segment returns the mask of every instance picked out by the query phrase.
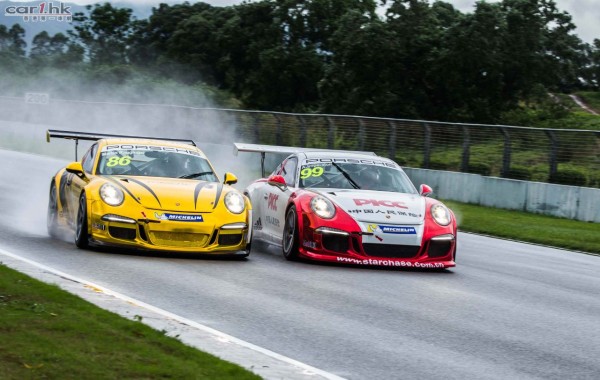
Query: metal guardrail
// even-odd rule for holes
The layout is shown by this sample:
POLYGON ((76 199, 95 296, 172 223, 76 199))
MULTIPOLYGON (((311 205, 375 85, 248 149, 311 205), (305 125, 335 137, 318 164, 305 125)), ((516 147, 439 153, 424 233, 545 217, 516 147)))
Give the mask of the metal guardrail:
POLYGON ((26 103, 22 97, 0 96, 0 119, 49 124, 80 131, 92 130, 116 133, 140 133, 165 136, 165 131, 171 131, 173 137, 187 138, 214 143, 241 141, 252 143, 335 149, 371 151, 390 158, 405 166, 471 173, 544 182, 562 178, 563 183, 591 187, 600 187, 600 131, 564 129, 546 129, 501 125, 470 124, 341 115, 287 113, 179 106, 175 105, 99 102, 58 99, 51 99, 45 104, 26 103), (574 169, 577 173, 572 183, 567 183, 574 169), (565 179, 559 175, 570 170, 565 179))

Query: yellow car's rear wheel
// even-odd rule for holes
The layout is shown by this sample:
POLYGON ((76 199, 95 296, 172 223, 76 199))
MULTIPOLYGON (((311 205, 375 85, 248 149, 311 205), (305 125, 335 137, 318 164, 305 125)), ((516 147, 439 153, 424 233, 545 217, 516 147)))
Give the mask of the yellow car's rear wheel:
POLYGON ((50 187, 48 207, 47 216, 47 230, 50 237, 56 238, 59 236, 58 215, 58 207, 56 185, 54 180, 53 180, 50 187))

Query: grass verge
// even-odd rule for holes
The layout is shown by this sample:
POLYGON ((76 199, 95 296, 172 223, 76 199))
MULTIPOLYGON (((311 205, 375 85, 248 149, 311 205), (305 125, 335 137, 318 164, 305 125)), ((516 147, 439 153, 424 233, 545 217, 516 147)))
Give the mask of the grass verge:
POLYGON ((52 285, 46 284, 19 273, 0 264, 0 359, 0 379, 54 378, 93 379, 153 379, 162 378, 187 379, 259 379, 259 377, 240 367, 185 345, 179 341, 147 326, 139 321, 132 321, 97 307, 52 285))
POLYGON ((585 222, 511 210, 496 209, 451 201, 444 201, 455 213, 459 222, 459 227, 461 231, 478 233, 568 249, 600 254, 600 223, 585 222))

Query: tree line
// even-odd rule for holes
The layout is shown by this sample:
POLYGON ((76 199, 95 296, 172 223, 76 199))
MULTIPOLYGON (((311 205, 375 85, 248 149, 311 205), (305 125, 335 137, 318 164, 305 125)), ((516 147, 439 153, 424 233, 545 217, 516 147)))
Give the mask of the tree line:
POLYGON ((17 24, 9 28, 0 24, 0 61, 5 70, 21 65, 102 72, 106 80, 122 81, 139 72, 188 84, 205 83, 228 92, 241 101, 244 108, 296 112, 311 112, 485 123, 498 123, 508 113, 528 102, 544 98, 548 92, 569 92, 582 89, 598 91, 600 84, 600 39, 585 44, 575 33, 575 26, 570 15, 559 9, 554 0, 503 0, 495 3, 477 2, 471 13, 462 13, 449 2, 421 0, 265 0, 218 8, 205 3, 159 4, 148 19, 136 20, 131 9, 115 7, 108 2, 87 7, 87 12, 73 15, 73 29, 66 34, 37 33, 27 54, 24 29, 17 24))

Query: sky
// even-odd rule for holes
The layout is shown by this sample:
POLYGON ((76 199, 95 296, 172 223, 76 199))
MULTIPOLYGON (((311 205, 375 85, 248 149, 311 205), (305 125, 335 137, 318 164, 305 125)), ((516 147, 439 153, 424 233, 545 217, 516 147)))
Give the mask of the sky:
MULTIPOLYGON (((595 38, 600 39, 600 0, 555 0, 559 10, 566 11, 573 17, 573 21, 577 28, 574 32, 585 42, 592 43, 595 38)), ((462 12, 471 12, 473 11, 476 0, 444 0, 451 3, 462 12)), ((241 3, 243 0, 204 0, 204 2, 215 6, 227 6, 241 3)), ((170 3, 180 3, 184 0, 129 0, 129 1, 149 4, 170 3)), ((87 4, 101 2, 104 0, 72 0, 68 2, 80 4, 87 4)), ((497 0, 485 0, 490 2, 494 2, 497 0)), ((189 1, 194 3, 194 0, 189 1)))

